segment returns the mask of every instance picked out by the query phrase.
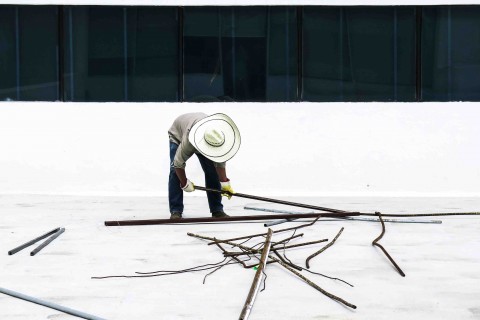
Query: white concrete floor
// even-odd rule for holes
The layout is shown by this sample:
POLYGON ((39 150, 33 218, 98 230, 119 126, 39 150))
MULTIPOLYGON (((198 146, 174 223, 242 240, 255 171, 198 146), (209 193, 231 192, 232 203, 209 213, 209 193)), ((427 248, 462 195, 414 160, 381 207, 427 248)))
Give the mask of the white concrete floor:
MULTIPOLYGON (((206 284, 201 284, 207 271, 159 277, 143 278, 92 280, 92 276, 133 275, 135 271, 173 270, 222 261, 222 255, 218 249, 186 234, 190 232, 222 238, 264 232, 263 222, 220 224, 136 226, 132 227, 104 227, 104 220, 165 218, 169 216, 167 198, 46 196, 36 195, 0 195, 0 287, 9 289, 108 319, 236 319, 240 314, 255 272, 236 265, 224 267, 207 278, 206 284), (33 258, 29 254, 33 246, 11 256, 6 255, 9 250, 56 227, 66 227, 66 232, 33 258)), ((385 237, 380 241, 407 275, 402 278, 378 248, 372 247, 371 243, 382 231, 379 223, 351 221, 322 221, 301 231, 305 234, 298 242, 334 237, 342 226, 345 230, 335 245, 311 261, 311 270, 346 280, 353 284, 354 289, 342 283, 304 272, 306 276, 323 288, 356 305, 356 310, 349 309, 321 294, 277 265, 267 265, 266 289, 258 295, 249 319, 480 319, 480 216, 468 217, 430 218, 443 220, 442 224, 409 224, 387 223, 385 237)), ((480 198, 283 198, 289 200, 345 210, 391 213, 451 212, 480 211, 480 198)), ((73 316, 0 294, 0 319, 74 319, 73 316)), ((291 210, 301 209, 233 198, 224 202, 226 210, 230 215, 251 215, 265 213, 243 210, 245 204, 261 207, 291 210)), ((205 197, 187 197, 184 216, 189 217, 209 216, 205 197)), ((325 245, 319 244, 288 251, 290 260, 304 267, 306 257, 325 245)), ((274 236, 278 240, 289 236, 285 233, 274 236)), ((288 227, 285 223, 273 229, 288 227)))

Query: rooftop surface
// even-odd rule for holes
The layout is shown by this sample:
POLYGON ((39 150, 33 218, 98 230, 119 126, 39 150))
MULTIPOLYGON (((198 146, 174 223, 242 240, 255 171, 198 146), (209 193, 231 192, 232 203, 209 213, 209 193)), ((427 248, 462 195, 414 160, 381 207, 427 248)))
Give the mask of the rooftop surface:
MULTIPOLYGON (((155 277, 91 279, 95 276, 126 275, 161 270, 177 270, 223 261, 221 250, 205 241, 187 236, 187 232, 220 238, 228 238, 266 232, 263 222, 109 227, 104 226, 105 220, 156 219, 169 217, 167 199, 159 197, 99 197, 24 195, 0 195, 0 270, 0 287, 18 292, 108 319, 238 319, 256 271, 237 265, 227 265, 203 279, 210 270, 155 277), (64 227, 66 232, 32 258, 29 253, 36 245, 9 256, 7 251, 57 227, 64 227)), ((380 242, 407 275, 402 278, 383 253, 370 243, 383 231, 379 222, 320 220, 314 225, 301 229, 303 237, 293 240, 291 244, 327 238, 331 241, 343 226, 345 230, 332 247, 310 261, 310 270, 347 281, 354 286, 302 271, 304 275, 324 289, 357 306, 356 310, 350 309, 318 292, 277 264, 267 264, 265 288, 257 297, 249 319, 480 319, 480 216, 422 217, 415 220, 443 220, 442 224, 412 223, 386 223, 386 233, 380 242)), ((344 210, 390 213, 465 212, 480 211, 480 198, 300 198, 281 199, 344 210)), ((0 294, 0 319, 77 319, 70 315, 5 295, 0 294)), ((245 205, 261 208, 305 211, 309 210, 233 198, 224 202, 226 212, 233 216, 263 214, 268 213, 243 209, 245 205)), ((210 216, 206 199, 202 196, 185 198, 185 218, 210 216)), ((326 244, 319 244, 287 250, 287 258, 305 268, 305 259, 326 244)), ((272 226, 273 230, 302 225, 301 221, 272 226)), ((274 240, 284 239, 293 233, 274 234, 274 240)), ((264 240, 256 239, 246 245, 252 245, 264 240)))

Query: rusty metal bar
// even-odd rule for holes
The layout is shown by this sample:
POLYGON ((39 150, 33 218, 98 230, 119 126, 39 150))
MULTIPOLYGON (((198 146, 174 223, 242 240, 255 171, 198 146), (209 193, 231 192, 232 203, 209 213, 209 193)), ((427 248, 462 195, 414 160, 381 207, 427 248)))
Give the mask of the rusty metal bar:
POLYGON ((8 255, 12 255, 35 243, 43 239, 52 235, 58 231, 60 230, 60 228, 56 228, 40 236, 21 245, 9 251, 8 250, 8 255))
MULTIPOLYGON (((305 208, 323 211, 334 213, 340 213, 345 214, 356 215, 354 212, 349 212, 347 211, 317 206, 305 204, 286 201, 268 198, 251 195, 240 193, 231 193, 219 190, 204 187, 200 186, 195 186, 195 189, 212 192, 227 194, 238 197, 275 203, 292 206, 305 208)), ((295 217, 290 216, 291 219, 295 217)), ((360 214, 356 212, 355 213, 360 214)))
POLYGON ((304 276, 286 264, 279 260, 274 257, 270 256, 271 257, 269 258, 278 263, 301 279, 309 285, 328 297, 353 309, 356 309, 357 307, 341 298, 330 293, 326 291, 304 276))
POLYGON ((36 254, 46 246, 49 244, 59 236, 65 231, 65 228, 62 228, 59 230, 49 238, 31 252, 30 255, 33 256, 36 254))
POLYGON ((306 266, 308 270, 310 268, 309 263, 310 260, 324 251, 334 244, 335 242, 341 234, 343 232, 344 228, 342 227, 333 240, 325 246, 313 254, 309 256, 306 260, 306 266))
POLYGON ((209 217, 193 218, 171 219, 160 219, 138 220, 105 221, 105 226, 121 226, 144 225, 176 224, 196 223, 209 222, 223 222, 246 221, 264 220, 277 219, 282 219, 287 217, 294 218, 306 218, 329 217, 334 217, 352 215, 358 215, 355 213, 341 213, 337 214, 333 213, 316 213, 314 214, 301 214, 295 215, 291 214, 285 215, 267 215, 245 216, 235 216, 220 218, 209 217))
POLYGON ((242 311, 240 315, 239 320, 244 320, 248 318, 253 307, 254 302, 258 292, 263 276, 271 246, 271 238, 273 233, 272 229, 268 229, 268 231, 264 246, 263 247, 260 262, 253 281, 242 311))
POLYGON ((385 225, 382 218, 382 214, 380 212, 376 212, 376 214, 379 218, 380 221, 382 225, 382 231, 380 235, 374 240, 373 239, 372 245, 375 246, 379 247, 384 253, 390 261, 395 267, 402 277, 405 277, 405 274, 393 259, 384 248, 383 246, 378 243, 378 242, 383 236, 385 232, 385 225))

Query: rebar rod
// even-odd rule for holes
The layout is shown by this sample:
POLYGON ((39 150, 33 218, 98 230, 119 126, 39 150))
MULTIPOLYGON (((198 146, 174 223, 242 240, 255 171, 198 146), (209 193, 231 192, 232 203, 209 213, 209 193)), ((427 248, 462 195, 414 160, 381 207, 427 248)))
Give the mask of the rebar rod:
POLYGON ((343 216, 350 215, 357 215, 354 213, 340 213, 336 214, 332 213, 316 213, 314 214, 283 215, 267 215, 245 216, 235 216, 219 218, 210 217, 194 218, 168 219, 160 219, 138 220, 105 221, 105 226, 122 226, 145 225, 179 224, 193 223, 212 222, 223 222, 246 221, 280 219, 288 217, 299 218, 333 217, 343 216))
MULTIPOLYGON (((467 216, 480 215, 480 212, 452 212, 448 213, 434 213, 414 214, 382 214, 383 217, 421 217, 442 216, 467 216)), ((371 216, 376 216, 376 213, 363 213, 360 215, 371 216)))
POLYGON ((105 319, 79 311, 66 307, 50 302, 49 302, 33 297, 20 293, 0 287, 0 293, 1 293, 20 299, 40 305, 66 313, 80 318, 92 320, 105 320, 105 319))
POLYGON ((65 231, 65 228, 62 228, 59 230, 49 238, 36 248, 29 254, 32 256, 33 256, 36 254, 49 244, 59 236, 65 231))
MULTIPOLYGON (((311 213, 315 213, 314 211, 306 212, 286 210, 271 209, 265 208, 259 208, 247 206, 244 206, 244 209, 248 210, 252 210, 265 212, 282 213, 290 214, 311 213)), ((401 219, 384 219, 383 218, 384 222, 399 223, 420 223, 429 224, 427 223, 436 224, 440 224, 443 222, 440 220, 423 220, 401 219)), ((358 221, 375 222, 379 222, 379 219, 370 218, 362 217, 340 217, 336 218, 331 219, 346 220, 358 221)), ((281 219, 283 220, 278 220, 264 223, 264 227, 268 227, 291 221, 297 219, 281 219)))
POLYGON ((268 229, 268 231, 264 246, 263 247, 262 253, 259 265, 257 270, 253 281, 248 295, 241 313, 239 319, 239 320, 243 320, 248 319, 250 314, 259 289, 266 265, 266 262, 270 251, 271 245, 271 238, 273 233, 272 229, 268 229))
POLYGON ((390 261, 395 267, 402 277, 405 277, 405 274, 393 259, 388 253, 384 247, 377 242, 382 238, 385 233, 385 225, 382 218, 382 214, 380 212, 376 212, 377 216, 378 216, 380 221, 382 225, 382 231, 380 235, 375 239, 373 240, 372 245, 375 246, 379 247, 384 253, 390 261))
POLYGON ((308 262, 316 256, 323 252, 327 249, 332 246, 341 234, 343 232, 344 228, 342 227, 333 240, 322 248, 313 254, 309 256, 306 260, 306 266, 309 270, 310 267, 308 262))
POLYGON ((330 293, 326 291, 310 280, 289 266, 281 261, 275 258, 270 256, 270 258, 274 261, 278 263, 301 279, 309 285, 319 291, 323 294, 332 299, 349 307, 353 309, 356 309, 357 307, 341 298, 330 293))
POLYGON ((60 226, 59 228, 54 229, 40 236, 21 245, 9 251, 8 250, 8 255, 12 255, 37 242, 55 233, 59 230, 60 230, 60 226))
POLYGON ((343 213, 343 214, 347 213, 351 214, 354 212, 349 212, 347 211, 329 208, 318 206, 311 205, 280 200, 262 197, 251 195, 240 193, 232 193, 228 192, 204 187, 200 186, 195 186, 195 190, 196 189, 204 191, 220 193, 238 197, 245 198, 262 201, 276 203, 286 205, 299 207, 317 210, 329 212, 334 213, 343 213))

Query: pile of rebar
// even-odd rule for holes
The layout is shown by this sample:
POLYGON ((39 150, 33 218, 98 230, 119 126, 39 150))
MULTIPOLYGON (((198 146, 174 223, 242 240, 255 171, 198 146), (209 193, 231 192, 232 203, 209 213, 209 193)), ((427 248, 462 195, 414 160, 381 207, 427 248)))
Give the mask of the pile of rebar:
MULTIPOLYGON (((301 272, 304 270, 316 274, 295 264, 286 256, 286 249, 321 243, 329 240, 323 239, 295 244, 289 244, 292 240, 300 238, 304 234, 296 234, 298 229, 313 225, 318 219, 313 222, 295 227, 274 231, 270 229, 265 233, 244 236, 228 239, 221 239, 214 237, 188 233, 189 236, 210 241, 208 245, 216 245, 222 252, 224 256, 229 258, 239 264, 248 269, 259 266, 258 268, 246 301, 239 319, 247 319, 251 310, 267 265, 275 263, 284 268, 312 287, 328 297, 350 308, 356 309, 356 306, 337 296, 328 292, 306 277, 301 272), (293 231, 293 235, 277 241, 273 240, 273 235, 286 231, 293 231), (253 246, 248 246, 243 243, 256 238, 264 238, 266 240, 253 246), (233 247, 235 251, 230 251, 225 248, 226 245, 233 247), (248 264, 245 262, 255 259, 256 262, 248 264)), ((308 268, 311 259, 327 249, 335 242, 344 229, 342 227, 336 237, 328 244, 307 258, 306 263, 308 268)), ((333 279, 348 283, 342 280, 335 278, 331 278, 333 279)))

